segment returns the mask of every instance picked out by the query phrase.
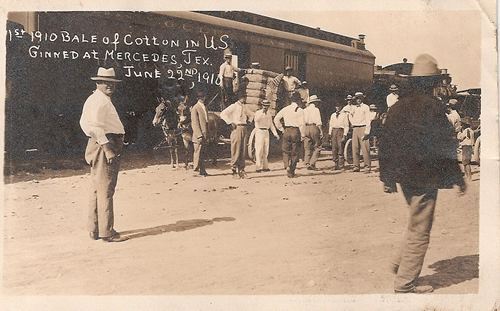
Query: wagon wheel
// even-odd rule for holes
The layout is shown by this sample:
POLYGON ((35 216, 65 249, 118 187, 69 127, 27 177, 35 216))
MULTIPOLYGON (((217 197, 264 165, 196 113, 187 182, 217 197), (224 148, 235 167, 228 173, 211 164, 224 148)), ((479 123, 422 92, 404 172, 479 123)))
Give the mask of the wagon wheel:
POLYGON ((256 162, 255 145, 255 137, 256 129, 254 128, 251 133, 248 140, 248 147, 247 145, 248 151, 247 149, 248 153, 247 154, 249 159, 253 161, 254 163, 256 162))
POLYGON ((353 163, 352 152, 352 139, 348 139, 345 144, 344 149, 344 153, 343 151, 345 161, 349 164, 351 164, 353 163))

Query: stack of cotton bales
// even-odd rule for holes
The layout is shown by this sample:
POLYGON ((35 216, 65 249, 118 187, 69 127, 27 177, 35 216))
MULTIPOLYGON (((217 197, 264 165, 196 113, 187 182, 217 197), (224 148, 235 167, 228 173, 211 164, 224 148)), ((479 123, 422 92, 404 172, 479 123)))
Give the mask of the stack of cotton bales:
POLYGON ((271 105, 269 109, 272 115, 276 115, 276 103, 279 85, 284 75, 270 71, 258 69, 246 69, 246 73, 243 77, 246 81, 240 85, 244 89, 246 96, 245 107, 248 114, 252 119, 256 111, 261 108, 261 104, 264 99, 270 100, 271 105))

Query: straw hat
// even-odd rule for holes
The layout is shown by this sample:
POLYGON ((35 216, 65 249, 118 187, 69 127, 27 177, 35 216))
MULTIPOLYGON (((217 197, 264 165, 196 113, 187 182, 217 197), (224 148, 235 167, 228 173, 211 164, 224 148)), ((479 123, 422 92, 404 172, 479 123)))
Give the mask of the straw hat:
POLYGON ((317 95, 313 95, 309 97, 307 103, 310 104, 316 102, 321 102, 321 99, 318 98, 317 95))
POLYGON ((391 91, 397 91, 400 89, 394 84, 392 84, 389 89, 391 91))
POLYGON ((428 54, 420 54, 416 59, 413 65, 411 76, 418 77, 428 77, 437 76, 441 75, 441 72, 437 65, 437 62, 435 58, 428 54))
POLYGON ((356 98, 365 98, 365 95, 361 92, 356 92, 354 96, 356 98))
POLYGON ((105 81, 116 82, 120 82, 123 80, 116 79, 116 75, 114 69, 115 68, 104 69, 106 68, 100 67, 99 66, 97 74, 95 77, 91 77, 91 80, 98 81, 105 81))
POLYGON ((349 94, 350 95, 347 95, 345 99, 346 101, 354 99, 353 98, 353 96, 349 94))

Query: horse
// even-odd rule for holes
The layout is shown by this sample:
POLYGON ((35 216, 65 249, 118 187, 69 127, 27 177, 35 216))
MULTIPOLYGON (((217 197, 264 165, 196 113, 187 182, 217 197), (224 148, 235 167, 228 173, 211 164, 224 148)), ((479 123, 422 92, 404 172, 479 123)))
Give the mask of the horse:
MULTIPOLYGON (((159 105, 155 108, 156 113, 153 122, 154 127, 162 123, 162 129, 165 136, 164 140, 154 147, 155 151, 165 144, 169 145, 172 166, 175 167, 173 163, 173 155, 175 155, 176 165, 178 166, 178 140, 179 136, 182 140, 185 152, 184 156, 185 164, 185 169, 189 169, 189 160, 193 152, 192 132, 190 114, 190 108, 187 104, 189 97, 185 97, 177 106, 169 101, 159 100, 159 105)), ((219 133, 224 132, 225 123, 215 112, 209 111, 207 129, 208 133, 207 142, 207 153, 213 161, 211 162, 215 165, 217 161, 217 146, 219 143, 219 133)))

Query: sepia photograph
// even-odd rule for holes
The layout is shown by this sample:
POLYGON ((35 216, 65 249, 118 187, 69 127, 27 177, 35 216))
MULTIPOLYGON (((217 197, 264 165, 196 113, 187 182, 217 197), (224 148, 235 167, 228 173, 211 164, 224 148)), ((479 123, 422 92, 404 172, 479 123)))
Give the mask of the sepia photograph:
POLYGON ((101 6, 95 3, 57 6, 49 4, 4 8, 3 99, 2 290, 3 310, 163 310, 500 310, 500 241, 497 67, 495 2, 457 1, 455 7, 433 1, 383 2, 378 8, 365 1, 334 5, 324 1, 299 4, 260 1, 242 6, 188 3, 167 5, 101 6))

